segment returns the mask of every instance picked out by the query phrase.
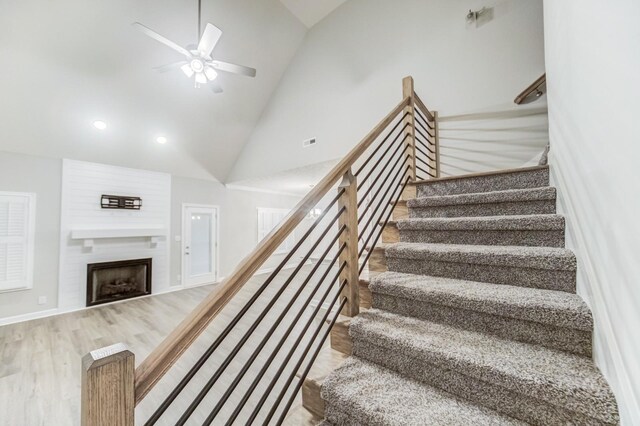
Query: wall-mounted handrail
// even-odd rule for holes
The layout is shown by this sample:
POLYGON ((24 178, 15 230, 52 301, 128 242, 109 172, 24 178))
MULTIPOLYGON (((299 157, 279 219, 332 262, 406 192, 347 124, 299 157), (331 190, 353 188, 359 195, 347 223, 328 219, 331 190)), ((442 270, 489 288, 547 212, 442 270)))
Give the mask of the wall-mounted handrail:
POLYGON ((546 73, 545 73, 531 84, 519 94, 518 94, 514 100, 514 103, 518 105, 533 102, 544 94, 546 90, 546 73))
MULTIPOLYGON (((365 253, 369 241, 374 247, 382 233, 381 223, 387 223, 392 211, 406 185, 412 180, 439 177, 439 158, 437 112, 431 112, 415 92, 412 77, 403 79, 403 98, 292 210, 282 222, 259 243, 218 288, 210 293, 135 369, 135 390, 133 399, 127 409, 140 402, 270 257, 304 220, 312 209, 327 196, 341 179, 336 195, 311 226, 235 317, 218 336, 145 424, 152 425, 159 419, 243 317, 301 246, 307 240, 330 209, 336 206, 337 213, 318 237, 310 241, 312 245, 281 288, 257 317, 177 422, 182 425, 186 422, 251 335, 314 251, 329 240, 320 261, 313 268, 262 340, 210 413, 205 424, 212 422, 260 352, 293 306, 299 296, 335 244, 340 248, 313 291, 299 310, 298 317, 305 311, 311 298, 326 281, 331 285, 321 300, 328 299, 333 283, 340 282, 339 295, 334 296, 332 306, 340 306, 338 312, 350 316, 358 315, 359 277, 372 251, 365 253), (334 267, 339 269, 332 281, 327 281, 329 270, 334 267), (374 149, 373 144, 386 132, 388 133, 374 149), (330 234, 331 229, 338 229, 338 233, 330 234), (355 174, 351 171, 359 164, 355 174), (359 174, 368 167, 367 173, 359 174), (359 248, 359 241, 365 242, 359 248)), ((235 419, 266 371, 264 367, 232 414, 235 419)), ((320 333, 323 321, 306 348, 305 354, 311 350, 317 336, 326 336, 328 332, 320 333)), ((294 328, 290 325, 276 347, 280 349, 294 328)), ((253 420, 266 398, 265 394, 251 415, 253 420)), ((283 370, 293 354, 291 351, 278 371, 283 370)), ((281 421, 292 401, 290 398, 280 416, 281 421)), ((316 349, 305 370, 309 369, 319 349, 316 349)), ((83 414, 83 424, 95 424, 92 418, 85 419, 83 414)), ((277 405, 271 408, 268 419, 276 414, 277 405)), ((330 307, 324 320, 333 323, 338 314, 328 321, 330 307)), ((294 372, 303 364, 304 356, 296 365, 294 372)), ((284 396, 284 387, 278 399, 278 405, 284 396)), ((306 333, 310 323, 308 322, 302 333, 306 333)), ((87 401, 96 403, 89 394, 87 401)), ((273 353, 268 363, 276 359, 273 353)), ((268 391, 276 384, 272 381, 268 391)), ((298 335, 298 343, 304 334, 298 335)))

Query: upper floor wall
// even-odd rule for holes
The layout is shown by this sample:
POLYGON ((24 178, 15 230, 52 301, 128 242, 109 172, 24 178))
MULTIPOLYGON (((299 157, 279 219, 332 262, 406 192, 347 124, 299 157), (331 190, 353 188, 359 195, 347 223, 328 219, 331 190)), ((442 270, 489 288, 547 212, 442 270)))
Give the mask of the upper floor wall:
POLYGON ((349 0, 310 30, 266 108, 227 181, 240 181, 341 157, 385 115, 401 98, 401 77, 414 75, 417 91, 428 106, 435 108, 447 122, 442 135, 444 172, 452 174, 495 168, 515 167, 527 161, 547 144, 546 111, 542 101, 530 106, 540 113, 521 118, 486 121, 494 112, 514 111, 513 97, 544 72, 542 0, 493 0, 489 1, 411 0, 383 1, 349 0), (476 10, 484 6, 490 9, 490 14, 476 24, 468 24, 465 19, 469 9, 476 10), (472 112, 492 113, 474 117, 463 125, 458 115, 472 112), (312 148, 302 149, 302 141, 315 136, 319 143, 312 148), (472 157, 460 159, 459 151, 479 151, 472 157), (482 129, 470 134, 467 129, 482 129), (506 147, 504 141, 516 141, 506 147))

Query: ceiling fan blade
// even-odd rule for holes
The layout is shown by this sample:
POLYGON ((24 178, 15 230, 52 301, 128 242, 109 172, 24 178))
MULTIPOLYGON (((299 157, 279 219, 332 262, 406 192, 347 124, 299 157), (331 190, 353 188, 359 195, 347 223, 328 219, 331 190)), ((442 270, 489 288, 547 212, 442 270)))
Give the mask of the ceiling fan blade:
POLYGON ((223 90, 219 83, 217 81, 208 82, 211 87, 211 89, 214 93, 218 94, 223 92, 223 90))
POLYGON ((138 22, 134 22, 132 25, 145 34, 154 39, 179 52, 188 57, 192 57, 189 51, 159 34, 149 28, 138 22))
POLYGON ((250 77, 256 77, 256 69, 248 67, 220 61, 210 61, 209 64, 218 70, 242 75, 250 77))
POLYGON ((221 30, 215 26, 209 23, 207 23, 203 34, 201 38, 197 49, 203 57, 210 57, 211 53, 218 42, 222 34, 221 30))
POLYGON ((179 61, 173 63, 167 64, 160 66, 154 67, 153 69, 160 73, 164 73, 180 67, 186 64, 188 64, 188 61, 179 61))

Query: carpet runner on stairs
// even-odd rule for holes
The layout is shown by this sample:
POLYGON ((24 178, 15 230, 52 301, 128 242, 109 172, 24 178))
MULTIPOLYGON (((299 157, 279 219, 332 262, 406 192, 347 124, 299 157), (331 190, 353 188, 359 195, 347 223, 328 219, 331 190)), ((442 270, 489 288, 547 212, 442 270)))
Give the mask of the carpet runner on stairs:
POLYGON ((607 383, 591 359, 593 319, 587 306, 576 293, 576 257, 564 247, 564 218, 555 214, 555 189, 548 186, 548 167, 522 169, 418 182, 417 198, 407 201, 408 218, 396 221, 400 242, 383 246, 388 271, 371 278, 372 309, 364 310, 351 321, 349 333, 353 342, 353 355, 323 381, 321 394, 326 403, 325 425, 490 425, 513 424, 555 425, 611 425, 619 423, 616 401, 607 383))

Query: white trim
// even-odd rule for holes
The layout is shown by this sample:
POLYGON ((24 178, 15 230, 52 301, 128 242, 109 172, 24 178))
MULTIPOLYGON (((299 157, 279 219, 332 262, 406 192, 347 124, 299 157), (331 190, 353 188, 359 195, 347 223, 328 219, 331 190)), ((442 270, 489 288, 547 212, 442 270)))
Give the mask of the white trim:
MULTIPOLYGON (((621 356, 621 352, 610 316, 606 306, 602 306, 601 301, 605 300, 601 286, 593 283, 600 283, 592 260, 587 250, 573 249, 579 257, 579 263, 584 274, 584 279, 589 283, 588 287, 593 293, 593 297, 589 299, 588 295, 581 295, 585 300, 593 312, 597 322, 594 327, 594 331, 598 329, 602 331, 596 335, 603 343, 598 346, 604 349, 614 365, 614 369, 603 369, 603 373, 616 376, 612 382, 618 385, 615 395, 618 400, 625 400, 624 404, 618 404, 619 409, 625 409, 628 413, 640 412, 639 401, 630 382, 625 363, 621 356)), ((569 163, 554 160, 558 155, 558 147, 554 146, 549 154, 551 175, 560 195, 559 199, 567 200, 561 205, 567 210, 565 216, 568 226, 574 233, 576 247, 588 247, 587 240, 582 227, 570 219, 581 217, 575 213, 574 205, 578 205, 572 197, 572 192, 569 188, 561 167, 555 167, 556 164, 567 164, 569 163)), ((598 357, 594 356, 596 364, 600 366, 598 357)), ((594 342, 594 355, 597 355, 597 349, 594 342)))
POLYGON ((36 193, 28 192, 20 192, 0 191, 0 196, 6 196, 25 197, 28 201, 28 216, 26 242, 26 248, 25 248, 27 260, 25 265, 26 271, 26 280, 24 286, 4 289, 0 289, 0 294, 5 293, 23 291, 29 290, 33 288, 34 267, 35 245, 36 209, 37 196, 36 193))
POLYGON ((215 255, 213 260, 214 264, 214 284, 221 281, 219 274, 220 256, 220 206, 218 205, 213 205, 193 203, 182 203, 181 216, 180 256, 181 264, 181 272, 180 287, 186 289, 195 288, 206 284, 198 284, 190 286, 185 286, 185 263, 184 259, 185 243, 185 209, 190 207, 195 208, 205 208, 214 210, 216 218, 215 223, 214 238, 215 236, 215 255))
POLYGON ((2 318, 0 318, 0 326, 2 326, 17 323, 51 316, 55 315, 59 313, 59 308, 53 308, 51 309, 24 314, 23 314, 2 318))
POLYGON ((282 191, 267 189, 246 186, 231 183, 223 185, 228 189, 241 191, 261 193, 290 196, 301 198, 305 196, 305 193, 294 193, 282 191))
POLYGON ((127 238, 167 236, 167 229, 162 226, 149 226, 151 227, 121 228, 72 228, 70 239, 90 239, 113 238, 127 238))

